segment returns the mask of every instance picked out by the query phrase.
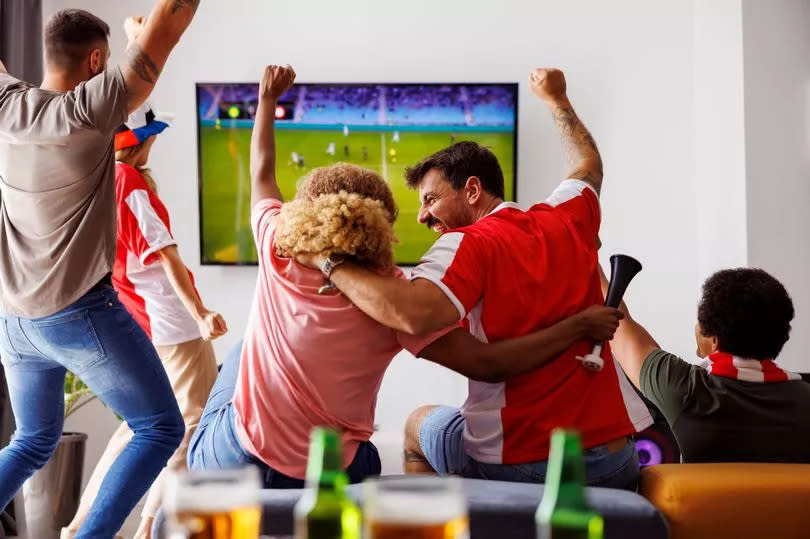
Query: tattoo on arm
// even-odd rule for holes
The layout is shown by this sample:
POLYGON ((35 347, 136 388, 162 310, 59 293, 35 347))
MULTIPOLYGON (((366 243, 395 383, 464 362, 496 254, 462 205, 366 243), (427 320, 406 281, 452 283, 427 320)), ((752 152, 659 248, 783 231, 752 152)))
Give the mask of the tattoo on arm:
POLYGON ((171 14, 175 14, 177 11, 186 7, 191 7, 193 13, 196 12, 199 5, 199 0, 174 0, 171 9, 171 14))
POLYGON ((137 42, 133 42, 127 50, 125 54, 129 68, 142 80, 150 84, 154 84, 160 74, 160 70, 151 58, 143 50, 137 42))
POLYGON ((594 139, 579 119, 571 106, 567 105, 556 108, 553 112, 553 117, 556 124, 561 131, 564 139, 566 153, 570 163, 575 164, 579 159, 598 157, 599 153, 594 139))

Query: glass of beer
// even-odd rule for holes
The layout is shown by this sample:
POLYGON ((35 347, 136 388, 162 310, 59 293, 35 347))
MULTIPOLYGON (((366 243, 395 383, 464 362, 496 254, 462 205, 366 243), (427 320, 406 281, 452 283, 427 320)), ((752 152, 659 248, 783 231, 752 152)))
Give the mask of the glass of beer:
POLYGON ((448 477, 429 477, 425 476, 400 478, 367 480, 364 486, 364 538, 372 539, 469 539, 469 527, 466 503, 461 487, 461 482, 458 478, 448 477))
POLYGON ((258 470, 254 466, 234 470, 186 471, 173 473, 168 476, 164 488, 163 505, 166 516, 166 536, 170 539, 258 539, 260 531, 261 511, 260 498, 261 484, 258 470))

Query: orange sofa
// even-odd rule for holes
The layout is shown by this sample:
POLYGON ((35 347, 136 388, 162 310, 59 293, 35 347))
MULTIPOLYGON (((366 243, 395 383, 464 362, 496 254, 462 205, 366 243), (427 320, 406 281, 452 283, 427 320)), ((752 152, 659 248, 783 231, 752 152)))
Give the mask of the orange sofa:
POLYGON ((642 469, 640 491, 667 519, 673 539, 810 539, 810 464, 719 463, 715 464, 665 464, 642 469))

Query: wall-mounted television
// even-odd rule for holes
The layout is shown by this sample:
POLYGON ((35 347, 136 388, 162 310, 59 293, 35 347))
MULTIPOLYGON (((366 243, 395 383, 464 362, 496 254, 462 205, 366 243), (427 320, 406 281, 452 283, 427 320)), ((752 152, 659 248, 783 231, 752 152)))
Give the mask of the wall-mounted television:
MULTIPOLYGON (((438 235, 416 221, 419 204, 418 193, 406 187, 404 169, 456 141, 473 140, 490 148, 497 156, 504 172, 507 199, 514 200, 516 187, 517 111, 517 84, 306 84, 294 85, 279 101, 276 113, 277 177, 285 201, 293 198, 299 181, 314 168, 338 162, 349 162, 375 170, 389 182, 400 211, 394 230, 398 240, 395 249, 396 262, 401 265, 416 265, 438 235)), ((200 232, 201 263, 223 265, 256 264, 257 255, 250 227, 250 197, 249 158, 250 140, 258 98, 258 83, 197 83, 200 232)))

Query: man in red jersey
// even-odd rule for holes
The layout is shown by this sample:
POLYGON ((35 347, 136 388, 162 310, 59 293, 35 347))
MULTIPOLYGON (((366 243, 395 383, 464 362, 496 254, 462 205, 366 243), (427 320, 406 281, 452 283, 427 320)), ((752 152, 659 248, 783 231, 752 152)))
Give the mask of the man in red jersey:
MULTIPOLYGON (((324 260, 314 256, 301 261, 320 268, 336 287, 372 318, 401 331, 421 335, 463 320, 470 333, 487 343, 519 336, 552 324, 585 307, 603 302, 598 269, 599 193, 602 181, 602 163, 594 140, 575 113, 567 97, 565 77, 560 69, 536 69, 529 78, 533 92, 548 105, 561 134, 572 169, 548 199, 523 212, 515 203, 504 201, 504 177, 494 153, 473 142, 460 142, 429 157, 407 171, 408 185, 420 191, 419 222, 442 234, 412 273, 410 281, 396 281, 335 257, 324 260)), ((600 373, 587 370, 575 357, 589 353, 592 343, 581 340, 536 371, 495 384, 470 380, 468 397, 461 409, 445 406, 425 406, 414 411, 406 424, 405 471, 463 475, 470 477, 532 482, 544 482, 551 429, 562 427, 577 429, 583 437, 588 482, 593 485, 634 489, 638 475, 638 463, 630 436, 652 424, 649 413, 613 360, 609 345, 601 351, 606 366, 600 373)))

